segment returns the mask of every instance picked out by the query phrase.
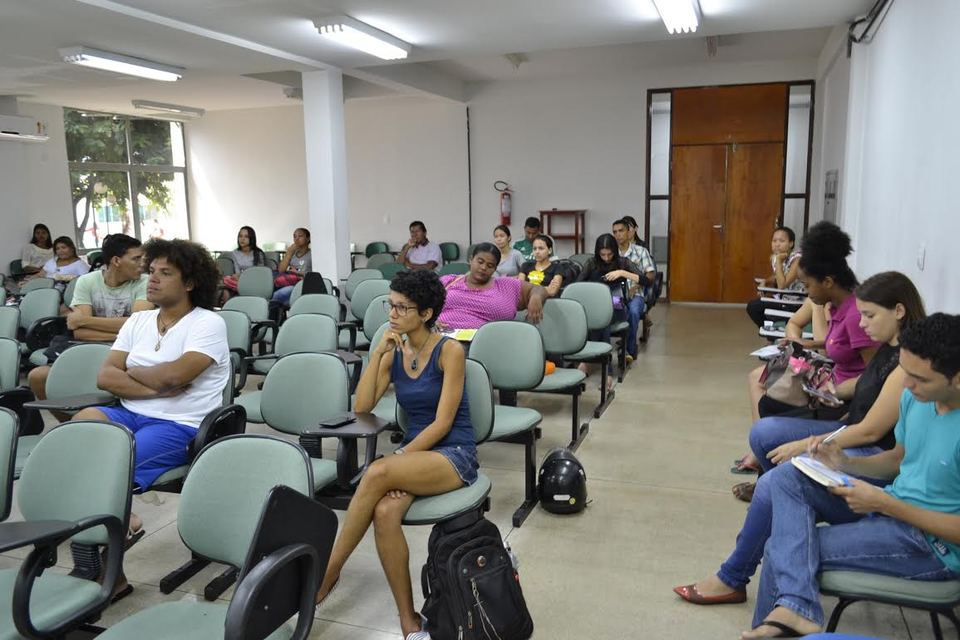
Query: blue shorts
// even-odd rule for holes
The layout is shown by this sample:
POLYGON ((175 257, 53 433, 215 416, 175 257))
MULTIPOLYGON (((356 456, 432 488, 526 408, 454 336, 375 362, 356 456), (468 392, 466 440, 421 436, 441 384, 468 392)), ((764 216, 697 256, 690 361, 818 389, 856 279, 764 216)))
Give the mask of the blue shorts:
POLYGON ((150 417, 135 413, 122 406, 93 407, 100 411, 111 421, 123 425, 133 433, 135 441, 135 458, 134 481, 142 491, 146 491, 160 475, 174 468, 187 464, 187 450, 190 442, 196 437, 198 430, 190 426, 164 419, 150 417))
POLYGON ((452 446, 436 447, 432 450, 443 455, 453 466, 457 474, 465 485, 471 485, 477 481, 479 464, 477 456, 476 447, 452 446))

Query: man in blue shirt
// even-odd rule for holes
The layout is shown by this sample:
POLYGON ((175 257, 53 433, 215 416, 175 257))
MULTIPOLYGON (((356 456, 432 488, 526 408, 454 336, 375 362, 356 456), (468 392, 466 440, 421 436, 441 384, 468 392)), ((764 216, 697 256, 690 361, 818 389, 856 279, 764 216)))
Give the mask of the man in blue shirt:
POLYGON ((825 618, 819 598, 817 574, 825 570, 854 570, 928 581, 960 578, 960 316, 938 313, 903 331, 900 338, 900 364, 906 375, 894 449, 869 457, 848 457, 833 444, 813 444, 810 451, 817 459, 842 473, 891 481, 885 488, 851 477, 848 486, 826 489, 792 467, 780 470, 771 478, 772 528, 765 550, 752 630, 743 633, 743 639, 812 634, 821 630, 825 618), (816 527, 818 520, 829 522, 831 527, 816 527))

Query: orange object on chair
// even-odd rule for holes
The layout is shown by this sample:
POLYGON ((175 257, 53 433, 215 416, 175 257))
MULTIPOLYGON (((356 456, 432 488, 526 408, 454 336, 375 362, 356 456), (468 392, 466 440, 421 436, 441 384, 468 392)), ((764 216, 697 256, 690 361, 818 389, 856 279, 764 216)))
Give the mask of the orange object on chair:
POLYGON ((544 375, 549 375, 554 373, 556 369, 556 364, 551 361, 546 361, 545 366, 545 371, 544 375))

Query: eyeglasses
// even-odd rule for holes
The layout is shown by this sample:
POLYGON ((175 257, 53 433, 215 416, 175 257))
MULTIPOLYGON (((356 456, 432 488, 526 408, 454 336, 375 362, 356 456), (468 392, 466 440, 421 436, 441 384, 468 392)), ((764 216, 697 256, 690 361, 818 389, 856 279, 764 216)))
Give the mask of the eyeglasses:
POLYGON ((417 307, 400 304, 395 304, 388 300, 384 300, 382 304, 384 312, 388 314, 395 311, 399 317, 405 316, 409 311, 418 309, 417 307))

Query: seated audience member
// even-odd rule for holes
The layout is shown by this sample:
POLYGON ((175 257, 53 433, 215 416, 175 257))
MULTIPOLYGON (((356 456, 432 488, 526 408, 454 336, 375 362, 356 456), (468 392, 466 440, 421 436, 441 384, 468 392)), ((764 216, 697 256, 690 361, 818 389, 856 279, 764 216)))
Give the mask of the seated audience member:
POLYGON ((414 607, 407 544, 401 525, 402 518, 416 496, 427 496, 445 493, 475 483, 479 466, 465 387, 465 351, 454 341, 439 335, 432 329, 438 314, 444 309, 445 291, 436 275, 427 271, 398 272, 391 283, 389 329, 371 355, 371 360, 358 384, 354 409, 361 412, 371 411, 392 382, 397 400, 408 416, 408 426, 402 444, 394 453, 374 462, 364 475, 351 501, 317 596, 317 602, 321 603, 337 583, 344 565, 372 523, 382 566, 399 611, 401 632, 406 640, 428 640, 430 635, 421 628, 421 619, 414 607))
POLYGON ((21 267, 24 273, 30 275, 37 275, 42 273, 44 265, 54 256, 52 237, 48 228, 45 224, 39 223, 34 226, 30 242, 24 246, 21 252, 21 267))
MULTIPOLYGON (((770 544, 771 523, 775 507, 771 491, 787 476, 791 475, 795 469, 792 464, 781 464, 760 478, 753 501, 747 513, 743 527, 737 537, 735 550, 721 566, 717 574, 690 585, 674 588, 675 592, 686 600, 696 604, 720 604, 746 601, 745 586, 755 572, 763 554, 764 546, 770 544)), ((900 440, 899 436, 894 438, 894 427, 899 430, 898 417, 903 420, 902 408, 903 386, 910 387, 909 357, 905 357, 903 366, 888 378, 875 405, 861 422, 846 429, 827 445, 823 445, 824 436, 815 436, 804 441, 801 453, 822 447, 834 448, 850 459, 864 459, 890 454, 900 440)), ((928 331, 933 325, 929 317, 904 327, 900 342, 902 350, 910 350, 905 336, 921 331, 928 331)), ((878 478, 867 471, 859 470, 851 474, 864 478, 878 478)), ((957 336, 952 336, 954 354, 960 354, 960 343, 957 336)), ((877 326, 887 321, 878 318, 877 326)))
POLYGON ((55 287, 62 292, 66 289, 67 283, 89 272, 89 265, 77 255, 77 250, 73 240, 66 236, 61 236, 56 239, 53 244, 55 256, 46 262, 43 269, 43 276, 55 280, 55 287))
POLYGON ((429 241, 426 228, 422 221, 414 221, 409 225, 410 240, 403 246, 396 259, 398 263, 403 264, 407 269, 420 270, 435 270, 443 263, 442 252, 439 246, 429 241))
POLYGON ((533 251, 534 259, 523 264, 517 278, 535 285, 543 286, 546 291, 548 297, 557 297, 563 284, 565 271, 558 261, 552 261, 553 253, 553 242, 550 237, 540 234, 533 240, 533 251))
MULTIPOLYGON (((772 253, 771 258, 772 275, 762 279, 763 286, 800 292, 804 291, 803 283, 798 277, 800 252, 795 250, 795 234, 793 230, 784 226, 775 228, 771 242, 772 253)), ((763 302, 759 297, 747 303, 747 313, 758 329, 763 326, 765 309, 770 308, 784 309, 783 305, 763 302)))
POLYGON ((312 270, 312 261, 310 245, 311 239, 310 231, 304 228, 297 228, 293 234, 293 244, 288 247, 278 267, 278 273, 275 279, 275 284, 278 288, 273 293, 272 300, 284 305, 288 304, 295 285, 304 275, 312 270))
MULTIPOLYGON (((611 234, 602 234, 596 239, 594 256, 588 260, 579 277, 579 281, 604 283, 610 287, 613 298, 615 320, 624 318, 630 301, 629 296, 631 290, 636 291, 634 287, 642 282, 643 277, 631 261, 620 256, 617 242, 611 234), (624 283, 626 283, 627 299, 623 299, 624 283)), ((609 329, 591 332, 590 340, 609 341, 611 335, 609 329)), ((637 352, 636 341, 631 345, 627 345, 628 356, 631 362, 635 357, 637 352)), ((608 378, 608 385, 612 387, 614 382, 612 376, 608 378)), ((580 364, 581 370, 588 371, 588 365, 580 364)))
POLYGON ((236 293, 239 277, 244 271, 254 266, 266 266, 266 258, 264 253, 257 244, 257 236, 255 230, 249 226, 242 226, 238 232, 236 249, 227 254, 233 262, 235 274, 224 276, 223 281, 225 292, 224 298, 227 299, 236 293))
MULTIPOLYGON (((807 437, 832 431, 842 424, 854 425, 860 423, 877 400, 889 376, 897 394, 902 383, 901 376, 897 373, 899 332, 925 317, 922 299, 911 281, 899 272, 884 272, 870 278, 856 289, 858 311, 862 312, 860 324, 870 337, 883 344, 849 393, 830 389, 844 404, 847 410, 845 414, 835 416, 835 410, 821 417, 818 409, 800 411, 762 418, 754 423, 749 438, 751 453, 739 462, 737 466, 765 471, 801 452, 807 437)), ((750 502, 754 489, 753 483, 739 483, 732 488, 737 499, 750 502)), ((889 395, 888 414, 890 418, 880 435, 892 427, 896 409, 895 395, 889 395)), ((892 447, 892 433, 885 443, 892 447)), ((823 403, 832 409, 833 404, 823 403)))
MULTIPOLYGON (((187 447, 205 416, 220 407, 230 371, 225 322, 212 310, 219 278, 216 264, 203 246, 184 240, 154 240, 145 245, 145 262, 149 268, 147 299, 159 308, 137 313, 124 323, 98 375, 98 386, 120 398, 120 406, 96 407, 82 410, 74 418, 78 420, 107 420, 121 424, 133 432, 135 441, 134 481, 140 489, 147 490, 161 474, 187 462, 187 447)), ((140 519, 131 517, 131 532, 140 531, 140 519)))
POLYGON ((521 252, 511 247, 511 236, 509 227, 505 225, 498 225, 494 230, 493 237, 494 243, 499 250, 501 255, 501 260, 496 270, 496 276, 506 276, 510 277, 518 275, 524 262, 521 252))
POLYGON ((533 240, 542 233, 541 228, 541 223, 539 219, 535 217, 529 217, 525 220, 524 227, 524 239, 514 243, 513 248, 520 252, 524 261, 534 260, 533 251, 533 240))
POLYGON ((639 235, 639 227, 635 218, 628 215, 621 218, 628 226, 631 239, 631 242, 649 251, 648 245, 639 235))
POLYGON ((769 541, 765 547, 752 629, 741 636, 746 639, 819 632, 825 621, 819 595, 818 574, 823 571, 853 570, 924 581, 954 580, 960 577, 960 340, 960 316, 937 313, 902 333, 900 365, 906 374, 894 449, 869 457, 848 457, 835 443, 810 445, 815 458, 842 473, 891 481, 884 489, 855 478, 849 486, 827 489, 809 479, 791 465, 771 478, 772 521, 769 541), (818 521, 825 521, 831 526, 817 526, 818 521))
MULTIPOLYGON (((147 298, 147 276, 141 272, 143 252, 140 240, 123 234, 111 234, 104 239, 101 249, 105 268, 79 276, 76 284, 70 313, 66 317, 67 326, 76 340, 102 342, 113 341, 122 327, 133 313, 154 308, 147 298)), ((29 386, 37 399, 45 399, 45 386, 49 371, 49 366, 40 366, 31 370, 28 375, 29 386)), ((66 419, 66 415, 56 415, 60 420, 66 419)))
POLYGON ((547 296, 544 288, 513 278, 495 278, 494 274, 501 258, 499 250, 492 243, 480 243, 473 248, 469 264, 469 273, 462 275, 447 275, 440 278, 446 290, 446 300, 443 310, 438 316, 437 324, 442 330, 455 329, 476 329, 489 322, 514 319, 518 311, 527 310, 527 321, 538 323, 542 315, 543 303, 547 296))
POLYGON ((625 219, 621 219, 614 222, 612 226, 613 235, 618 245, 619 255, 633 263, 641 277, 640 281, 630 287, 630 296, 627 308, 627 317, 630 328, 628 339, 628 357, 632 360, 636 358, 638 346, 638 336, 640 323, 645 320, 646 309, 644 291, 647 287, 652 286, 656 279, 656 267, 649 250, 633 241, 637 236, 625 219))

